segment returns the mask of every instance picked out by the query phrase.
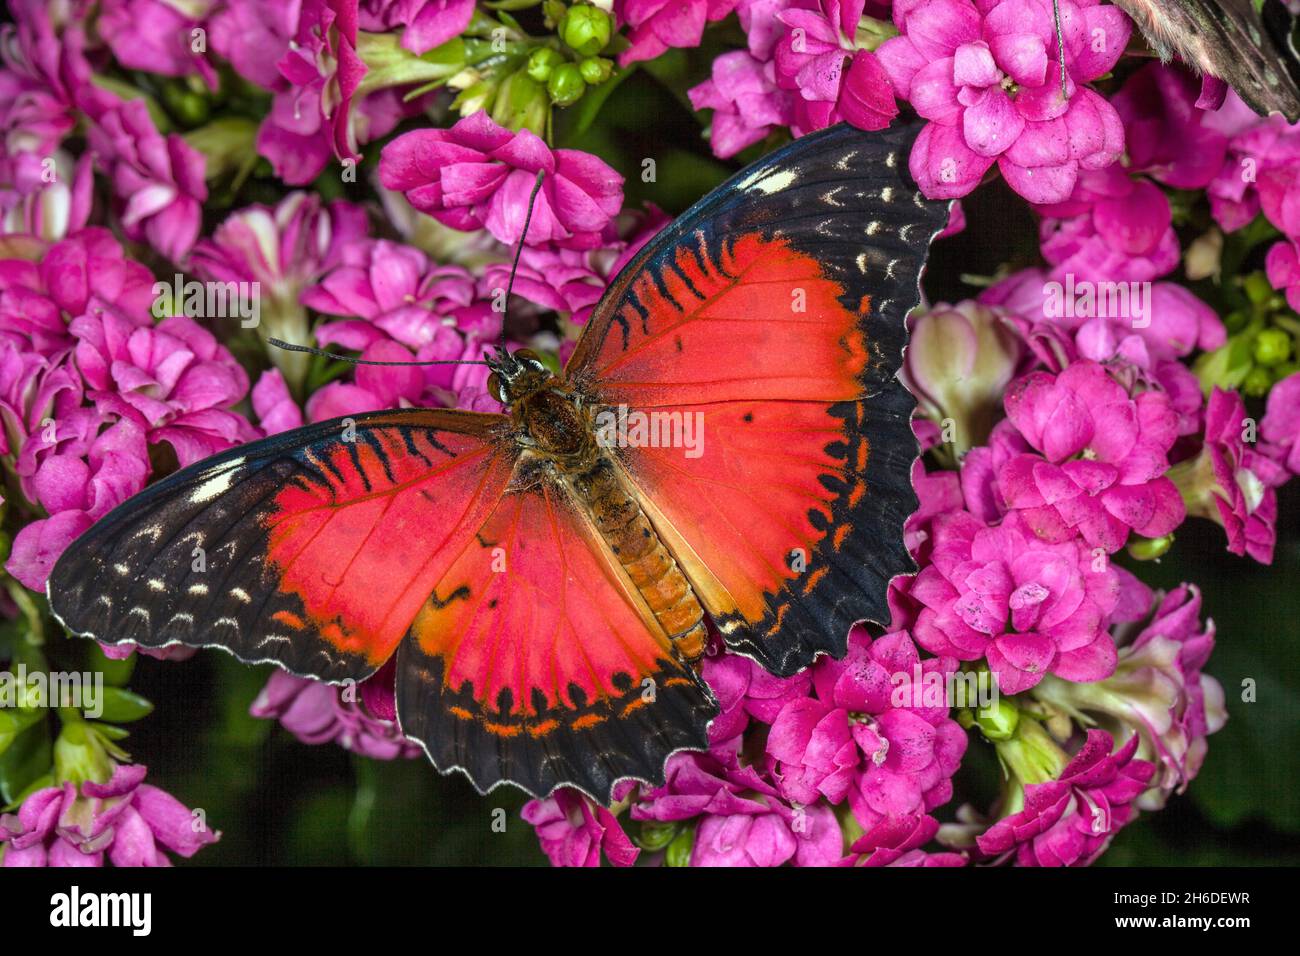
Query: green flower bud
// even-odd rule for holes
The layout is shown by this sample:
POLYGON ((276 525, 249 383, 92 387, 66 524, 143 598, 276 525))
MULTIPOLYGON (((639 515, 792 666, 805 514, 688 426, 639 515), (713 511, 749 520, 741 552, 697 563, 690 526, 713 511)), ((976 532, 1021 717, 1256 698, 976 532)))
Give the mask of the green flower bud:
POLYGON ((1145 561, 1158 559, 1168 552, 1174 542, 1174 535, 1169 534, 1158 538, 1147 538, 1135 537, 1127 546, 1128 553, 1135 559, 1145 561))
POLYGON ((565 61, 563 55, 553 48, 547 47, 541 47, 534 51, 529 58, 526 71, 531 78, 540 83, 547 82, 554 68, 565 61))
POLYGON ((204 124, 210 118, 211 106, 209 99, 204 95, 192 89, 185 82, 171 82, 164 85, 161 90, 161 99, 164 106, 170 114, 182 127, 191 128, 204 124))
POLYGON ((665 865, 671 867, 686 867, 690 865, 690 860, 695 835, 693 829, 688 828, 675 837, 668 845, 665 857, 665 865))
POLYGON ((1243 381, 1241 387, 1244 394, 1251 397, 1263 397, 1271 389, 1273 382, 1273 377, 1269 369, 1262 366, 1256 366, 1250 370, 1243 381))
POLYGON ((542 8, 545 24, 548 28, 554 28, 563 18, 567 9, 561 0, 544 0, 542 8))
POLYGON ((598 85, 609 79, 613 71, 613 62, 601 57, 589 57, 582 60, 578 65, 583 79, 589 85, 598 85))
POLYGON ((83 719, 65 720, 54 747, 54 761, 57 780, 70 781, 78 785, 86 781, 105 782, 112 776, 113 764, 103 739, 83 719))
POLYGON ((547 91, 553 103, 559 106, 568 106, 578 101, 586 90, 586 85, 578 67, 571 63, 564 63, 553 70, 547 82, 547 91))
POLYGON ((1068 755, 1058 747, 1039 722, 1033 719, 1018 720, 1014 731, 1008 739, 995 741, 997 752, 1003 764, 1020 784, 1034 784, 1056 779, 1069 761, 1068 755))
POLYGON ((639 834, 636 838, 637 844, 647 851, 653 852, 667 848, 679 832, 679 827, 677 823, 671 822, 662 822, 646 821, 641 824, 639 834))
POLYGON ((1291 336, 1281 329, 1269 328, 1260 332, 1254 343, 1253 356, 1257 364, 1265 366, 1274 366, 1284 362, 1290 357, 1292 348, 1291 336))
POLYGON ((1274 296, 1274 291, 1266 276, 1259 271, 1246 276, 1243 282, 1244 291, 1252 303, 1260 306, 1274 296))
POLYGON ((1011 739, 1015 732, 1020 720, 1019 710, 1014 703, 1004 698, 1000 698, 990 707, 973 711, 974 721, 986 738, 992 741, 1005 741, 1011 739))
POLYGON ((492 110, 492 119, 499 124, 515 131, 526 128, 539 136, 545 131, 550 104, 548 100, 546 87, 535 80, 522 69, 507 76, 500 86, 492 110))
POLYGON ((610 41, 612 30, 609 16, 603 11, 593 6, 584 4, 570 8, 561 19, 559 25, 559 35, 566 44, 581 56, 592 56, 604 48, 610 41))

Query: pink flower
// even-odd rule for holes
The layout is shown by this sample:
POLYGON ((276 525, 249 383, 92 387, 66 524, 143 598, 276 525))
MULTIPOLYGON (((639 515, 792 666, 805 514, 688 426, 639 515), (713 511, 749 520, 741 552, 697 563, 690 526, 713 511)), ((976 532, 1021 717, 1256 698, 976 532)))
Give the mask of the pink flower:
POLYGON ((823 805, 795 809, 780 799, 778 792, 751 767, 726 766, 713 754, 686 752, 670 757, 665 767, 666 785, 644 793, 632 807, 631 815, 634 820, 675 821, 697 820, 697 824, 690 862, 692 866, 778 866, 792 860, 804 866, 831 865, 843 855, 843 836, 832 809, 823 805))
POLYGON ((720 158, 728 158, 766 137, 774 128, 789 126, 794 121, 792 96, 777 85, 774 61, 760 61, 746 51, 731 51, 718 56, 712 64, 711 78, 688 91, 692 106, 697 110, 709 109, 714 110, 710 130, 710 142, 713 153, 720 158))
POLYGON ((209 21, 211 42, 214 50, 225 60, 230 63, 241 77, 261 87, 272 90, 282 89, 284 82, 277 65, 295 38, 302 2, 285 3, 281 0, 226 0, 213 11, 209 21))
POLYGON ((824 127, 843 119, 863 129, 874 130, 885 128, 898 113, 894 92, 886 70, 873 52, 856 48, 856 34, 863 11, 862 0, 820 0, 812 10, 795 5, 777 13, 775 17, 789 29, 775 47, 776 78, 781 88, 797 91, 795 130, 797 134, 824 127))
POLYGON ((86 10, 43 0, 12 0, 7 6, 14 22, 0 27, 0 106, 0 174, 12 157, 28 151, 42 158, 52 155, 76 123, 78 109, 96 113, 118 101, 115 96, 92 85, 92 68, 87 59, 86 10))
POLYGON ((343 261, 343 251, 367 236, 368 227, 365 209, 340 199, 326 204, 315 194, 296 190, 272 207, 255 204, 231 214, 214 232, 194 246, 193 268, 204 278, 224 282, 259 282, 263 294, 296 305, 303 288, 343 261))
MULTIPOLYGON (((258 151, 269 159, 278 176, 291 185, 305 185, 320 173, 332 154, 342 159, 357 160, 356 137, 351 130, 352 96, 366 69, 356 53, 356 7, 319 0, 304 0, 292 37, 276 65, 283 80, 275 84, 277 89, 270 113, 260 127, 257 139, 258 151)), ((388 129, 380 129, 374 135, 383 135, 388 129)))
POLYGON ((748 658, 724 652, 715 656, 705 657, 702 674, 718 700, 722 712, 709 727, 710 743, 725 748, 747 728, 751 718, 765 724, 772 724, 788 704, 806 698, 811 688, 811 675, 808 670, 789 678, 776 677, 748 658))
POLYGON ((1223 689, 1215 679, 1202 671, 1214 646, 1215 629, 1212 621, 1200 622, 1201 598, 1197 587, 1184 585, 1167 594, 1156 594, 1143 624, 1115 630, 1120 659, 1113 676, 1093 684, 1048 680, 1035 689, 1035 696, 1048 704, 1119 725, 1123 741, 1131 734, 1139 739, 1136 757, 1154 763, 1157 771, 1137 803, 1144 809, 1161 809, 1171 793, 1184 791, 1197 774, 1207 752, 1207 736, 1219 730, 1226 721, 1223 689))
POLYGON ((1300 373, 1294 373, 1274 385, 1268 396, 1266 412, 1260 424, 1260 436, 1265 440, 1260 450, 1282 464, 1293 474, 1300 474, 1300 373))
POLYGON ((785 10, 796 7, 812 7, 811 0, 739 0, 736 6, 736 13, 741 26, 746 35, 749 52, 755 58, 761 61, 771 61, 777 44, 785 34, 785 25, 779 20, 779 14, 785 10))
POLYGON ((1122 374, 1141 373, 1145 386, 1165 390, 1179 415, 1179 435, 1198 432, 1201 403, 1199 384, 1180 361, 1196 349, 1213 350, 1226 342, 1226 330, 1216 311, 1186 288, 1173 282, 1158 282, 1141 287, 1118 286, 1128 293, 1115 296, 1099 291, 1106 279, 1077 281, 1072 274, 1025 268, 988 288, 980 297, 980 302, 1001 307, 1019 326, 1027 345, 1049 369, 1059 372, 1081 357, 1109 365, 1117 372, 1116 362, 1133 366, 1122 374))
POLYGON ((75 344, 68 328, 69 321, 94 309, 110 309, 134 325, 151 325, 150 310, 154 296, 152 275, 143 265, 126 259, 118 242, 106 229, 95 227, 80 230, 62 241, 35 246, 32 259, 0 259, 0 340, 51 358, 75 344))
POLYGON ((50 241, 58 241, 85 227, 89 219, 93 202, 93 164, 90 156, 83 154, 74 165, 66 153, 58 151, 49 157, 27 152, 15 154, 10 165, 13 178, 11 183, 0 183, 0 233, 23 234, 50 241), (52 182, 45 181, 46 159, 53 159, 56 179, 52 182))
POLYGON ((435 266, 421 250, 384 240, 359 240, 348 245, 342 252, 338 266, 302 294, 301 303, 326 315, 359 317, 326 324, 315 333, 320 343, 336 343, 359 350, 377 341, 394 340, 417 350, 459 326, 462 315, 486 335, 496 334, 501 315, 490 315, 490 309, 471 308, 477 299, 475 281, 464 268, 455 265, 435 266))
POLYGON ((1171 208, 1163 192, 1149 180, 1130 177, 1116 164, 1102 170, 1081 172, 1072 196, 1063 203, 1039 208, 1046 217, 1040 229, 1043 257, 1056 268, 1052 274, 1058 278, 1072 272, 1078 280, 1146 282, 1161 277, 1176 268, 1180 259, 1179 243, 1172 227, 1171 208))
POLYGON ((1172 482, 1164 475, 1169 466, 1167 455, 1178 434, 1178 418, 1167 396, 1150 390, 1133 397, 1095 361, 1080 360, 1056 376, 1039 371, 1014 382, 1004 400, 1009 419, 1038 454, 1022 454, 1008 461, 997 478, 1009 507, 1020 510, 1028 527, 1043 541, 1066 542, 1078 532, 1089 545, 1112 553, 1124 545, 1131 530, 1146 537, 1160 537, 1172 531, 1185 517, 1185 508, 1172 482))
POLYGON ((1245 554, 1264 564, 1271 564, 1276 538, 1277 499, 1275 488, 1286 481, 1287 474, 1282 466, 1247 443, 1245 438, 1249 433, 1253 444, 1254 421, 1248 417, 1242 398, 1238 393, 1223 391, 1215 387, 1206 406, 1204 444, 1199 457, 1179 464, 1169 473, 1181 492, 1190 514, 1215 520, 1225 528, 1230 553, 1245 554))
POLYGON ((576 867, 599 867, 602 853, 614 866, 631 866, 641 852, 625 834, 616 816, 608 809, 597 804, 583 794, 570 788, 559 788, 546 799, 533 799, 524 805, 521 816, 535 828, 543 850, 553 866, 576 867))
POLYGON ((498 241, 514 246, 519 240, 537 173, 543 170, 546 175, 537 197, 526 241, 530 244, 554 242, 569 248, 593 248, 601 244, 601 235, 622 206, 622 177, 598 158, 576 150, 550 150, 541 139, 525 129, 511 134, 480 111, 460 120, 450 129, 426 128, 403 134, 383 148, 379 175, 385 187, 403 192, 412 205, 446 225, 465 231, 486 228, 498 241))
POLYGON ((421 55, 460 35, 469 24, 475 9, 474 0, 363 0, 359 14, 360 27, 364 30, 374 32, 386 32, 402 26, 401 46, 417 55, 421 55))
POLYGON ((935 519, 932 564, 922 569, 910 591, 911 598, 923 604, 914 629, 917 642, 931 652, 968 660, 986 659, 1003 694, 1015 694, 1034 686, 1049 672, 1069 680, 1090 681, 1106 677, 1115 670, 1116 652, 1106 628, 1120 601, 1122 579, 1108 560, 1098 561, 1078 538, 1050 544, 1035 536, 1019 513, 1011 512, 997 527, 988 527, 968 513, 956 512, 935 519))
POLYGON ((186 858, 219 839, 221 834, 207 829, 201 818, 163 790, 143 782, 147 769, 142 765, 117 765, 108 783, 84 782, 78 787, 71 782, 34 791, 26 797, 17 813, 0 816, 0 844, 4 848, 3 865, 7 867, 38 866, 103 866, 105 858, 115 866, 170 866, 165 850, 186 858))
POLYGON ((850 855, 842 861, 843 865, 874 867, 964 867, 968 861, 962 854, 950 852, 930 853, 919 848, 934 838, 939 828, 938 821, 927 815, 910 815, 902 817, 886 817, 853 843, 850 855))
POLYGON ((151 327, 136 327, 109 309, 75 318, 69 329, 78 341, 75 351, 77 365, 88 386, 87 395, 101 413, 131 420, 145 432, 151 445, 163 441, 171 444, 182 467, 256 436, 248 420, 228 409, 249 391, 247 375, 223 345, 188 317, 171 317, 151 327))
POLYGON ((243 77, 274 92, 273 106, 258 130, 257 147, 283 181, 296 186, 311 182, 332 158, 359 160, 359 144, 384 136, 404 118, 421 110, 422 100, 406 101, 397 89, 383 88, 355 100, 368 69, 357 53, 358 13, 356 0, 304 0, 288 5, 267 0, 234 0, 214 13, 211 23, 214 47, 243 77))
MULTIPOLYGON (((307 399, 306 412, 309 419, 315 421, 380 409, 420 406, 451 406, 483 411, 500 411, 500 402, 486 394, 486 382, 489 371, 484 365, 429 365, 421 367, 392 367, 358 366, 352 382, 330 382, 307 399)), ((400 342, 365 324, 332 323, 321 328, 322 342, 333 341, 362 350, 361 357, 367 361, 402 362, 455 360, 480 362, 489 342, 472 335, 464 335, 451 326, 439 324, 430 326, 433 336, 413 352, 400 342)))
POLYGON ((1101 169, 1113 163, 1123 149, 1123 132, 1117 112, 1100 95, 1081 85, 1107 73, 1122 54, 1130 33, 1130 23, 1119 9, 1089 0, 1061 4, 1066 44, 1066 89, 1063 97, 1051 4, 1036 0, 1000 0, 977 7, 968 0, 935 0, 895 8, 895 21, 903 34, 887 41, 876 51, 897 93, 928 120, 913 148, 909 169, 930 198, 955 198, 969 193, 995 161, 1010 186, 1033 203, 1061 202, 1070 195, 1081 169, 1101 169))
POLYGON ((1179 189, 1202 189, 1221 171, 1228 138, 1217 129, 1212 113, 1196 108, 1200 85, 1198 79, 1182 67, 1153 62, 1133 73, 1111 101, 1124 124, 1128 167, 1134 171, 1144 171, 1163 184, 1179 189))
MULTIPOLYGON (((315 193, 292 192, 272 208, 253 204, 229 216, 208 239, 201 240, 194 249, 193 268, 201 277, 212 281, 256 283, 260 306, 258 334, 299 345, 313 345, 308 315, 299 298, 305 288, 342 262, 344 251, 367 236, 368 227, 365 209, 340 199, 325 205, 315 193)), ((308 369, 307 355, 269 348, 269 356, 294 388, 301 388, 308 369)))
POLYGON ((1236 231, 1249 224, 1262 209, 1262 196, 1268 195, 1268 212, 1275 225, 1293 235, 1300 231, 1300 220, 1296 216, 1293 202, 1284 201, 1295 182, 1296 165, 1300 162, 1300 136, 1282 116, 1276 114, 1266 119, 1257 116, 1232 93, 1217 119, 1223 120, 1230 137, 1221 168, 1206 188, 1214 218, 1228 232, 1236 231), (1229 118, 1240 111, 1244 114, 1243 122, 1229 123, 1229 118))
MULTIPOLYGON (((60 435, 60 422, 55 419, 53 428, 57 443, 41 459, 40 465, 24 486, 31 489, 29 495, 52 515, 24 526, 15 537, 7 568, 26 585, 41 591, 55 561, 71 542, 99 518, 144 488, 150 469, 144 430, 131 420, 119 420, 99 433, 60 435)), ((82 418, 71 423, 73 428, 86 420, 82 418)))
POLYGON ((1161 667, 1180 694, 1166 717, 1161 714, 1140 712, 1141 698, 1134 702, 1140 733, 1146 731, 1139 756, 1155 761, 1163 773, 1138 803, 1146 808, 1158 810, 1172 790, 1182 793, 1199 772, 1208 748, 1206 737, 1222 728, 1227 720, 1223 688, 1215 678, 1202 672, 1215 644, 1215 625, 1210 619, 1200 624, 1201 596, 1195 585, 1183 585, 1156 599, 1150 620, 1129 645, 1121 644, 1121 664, 1127 672, 1136 666, 1161 667))
POLYGON ((954 432, 948 436, 958 457, 973 445, 984 444, 1006 387, 1017 374, 1027 369, 1028 350, 1001 311, 969 300, 952 305, 939 303, 927 310, 913 313, 909 323, 911 333, 902 376, 910 391, 918 397, 919 411, 936 424, 951 420, 954 432))
POLYGON ((1300 249, 1292 239, 1283 239, 1273 244, 1266 255, 1265 265, 1267 278, 1274 289, 1284 291, 1288 304, 1294 309, 1300 309, 1300 249))
POLYGON ((278 368, 264 371, 252 390, 251 401, 260 427, 264 434, 273 435, 302 426, 304 422, 301 410, 290 394, 282 374, 278 368))
MULTIPOLYGON (((108 44, 119 63, 130 69, 176 77, 198 74, 213 91, 218 87, 216 71, 203 55, 193 51, 193 33, 200 25, 202 16, 192 16, 163 0, 103 0, 96 25, 99 33, 108 44)), ((202 11, 205 4, 187 6, 190 11, 202 11)))
POLYGON ((161 135, 154 125, 143 98, 119 104, 95 117, 87 137, 99 165, 108 172, 118 203, 121 222, 127 236, 136 241, 145 241, 173 262, 183 262, 197 238, 201 227, 202 206, 208 195, 204 178, 205 162, 202 155, 177 134, 161 135))
POLYGON ((344 690, 324 682, 297 677, 279 669, 275 670, 250 708, 253 717, 277 720, 297 738, 307 744, 335 743, 345 749, 373 759, 414 758, 422 753, 420 746, 402 736, 391 712, 382 718, 369 708, 366 691, 362 690, 362 702, 355 699, 357 691, 373 681, 382 685, 387 680, 387 698, 391 703, 393 671, 391 666, 387 666, 362 683, 344 690))
POLYGON ((951 778, 959 766, 967 744, 966 734, 950 716, 945 692, 934 693, 959 666, 952 656, 922 660, 909 634, 898 630, 871 641, 865 630, 857 626, 850 632, 848 654, 841 660, 823 659, 814 668, 815 707, 787 705, 771 729, 767 752, 781 763, 772 772, 780 787, 795 802, 809 802, 819 790, 833 805, 846 797, 859 824, 869 829, 886 818, 926 812, 947 802, 952 796, 951 778), (807 719, 819 709, 826 715, 819 718, 800 755, 807 719), (803 764, 801 779, 794 776, 795 760, 803 764))
POLYGON ((985 856, 1006 859, 1014 854, 1018 866, 1062 866, 1089 865, 1104 851, 1115 833, 1135 817, 1134 800, 1144 791, 1156 768, 1149 762, 1133 758, 1139 739, 1134 736, 1112 755, 1113 739, 1102 730, 1089 730, 1085 744, 1056 780, 1025 786, 1025 809, 997 822, 976 839, 980 850, 985 856))
POLYGON ((738 0, 615 0, 614 8, 620 22, 628 24, 630 47, 620 54, 619 62, 624 68, 632 63, 656 58, 670 48, 693 48, 699 46, 706 23, 724 19, 735 7, 738 0))

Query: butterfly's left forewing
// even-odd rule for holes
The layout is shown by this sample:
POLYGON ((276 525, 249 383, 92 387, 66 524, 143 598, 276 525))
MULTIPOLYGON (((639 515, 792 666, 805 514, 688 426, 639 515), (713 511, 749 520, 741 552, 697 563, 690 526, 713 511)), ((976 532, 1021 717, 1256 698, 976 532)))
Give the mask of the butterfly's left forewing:
POLYGON ((222 646, 249 662, 272 661, 295 673, 334 681, 367 677, 390 657, 455 551, 482 524, 507 485, 515 460, 514 444, 503 441, 505 416, 456 411, 413 410, 375 413, 321 423, 246 445, 190 466, 143 491, 94 525, 58 560, 47 585, 53 609, 69 629, 110 643, 133 642, 150 648, 169 645, 222 646))

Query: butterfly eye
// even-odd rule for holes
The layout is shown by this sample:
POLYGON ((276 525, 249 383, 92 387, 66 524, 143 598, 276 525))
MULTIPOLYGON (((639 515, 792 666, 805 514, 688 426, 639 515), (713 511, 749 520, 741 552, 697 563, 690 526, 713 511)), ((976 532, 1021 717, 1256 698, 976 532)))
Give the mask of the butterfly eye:
POLYGON ((504 390, 502 379, 496 372, 492 372, 488 377, 486 386, 488 393, 499 401, 504 404, 508 403, 504 390))

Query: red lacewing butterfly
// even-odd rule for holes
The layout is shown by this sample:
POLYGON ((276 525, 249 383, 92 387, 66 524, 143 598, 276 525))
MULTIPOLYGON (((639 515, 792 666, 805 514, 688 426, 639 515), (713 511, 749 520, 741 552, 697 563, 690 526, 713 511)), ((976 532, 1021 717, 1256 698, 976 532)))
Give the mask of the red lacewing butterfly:
POLYGON ((47 585, 53 611, 70 631, 104 641, 223 647, 246 662, 273 662, 296 674, 333 682, 367 679, 396 654, 396 706, 402 732, 423 744, 437 769, 462 769, 481 792, 507 781, 537 796, 569 784, 606 804, 621 777, 661 783, 665 759, 678 749, 703 749, 718 704, 698 674, 709 614, 728 646, 779 675, 792 675, 822 653, 843 656, 851 624, 888 619, 885 595, 890 578, 915 569, 903 544, 903 522, 917 506, 909 475, 918 450, 908 422, 915 402, 896 378, 927 248, 946 220, 948 204, 925 201, 906 172, 917 125, 902 123, 871 134, 843 125, 807 136, 757 162, 700 201, 648 244, 610 284, 560 377, 526 351, 489 356, 504 415, 441 409, 391 410, 311 425, 230 450, 168 476, 118 508, 86 532, 59 560, 47 585), (695 435, 689 443, 646 440, 646 420, 654 434, 695 435))

